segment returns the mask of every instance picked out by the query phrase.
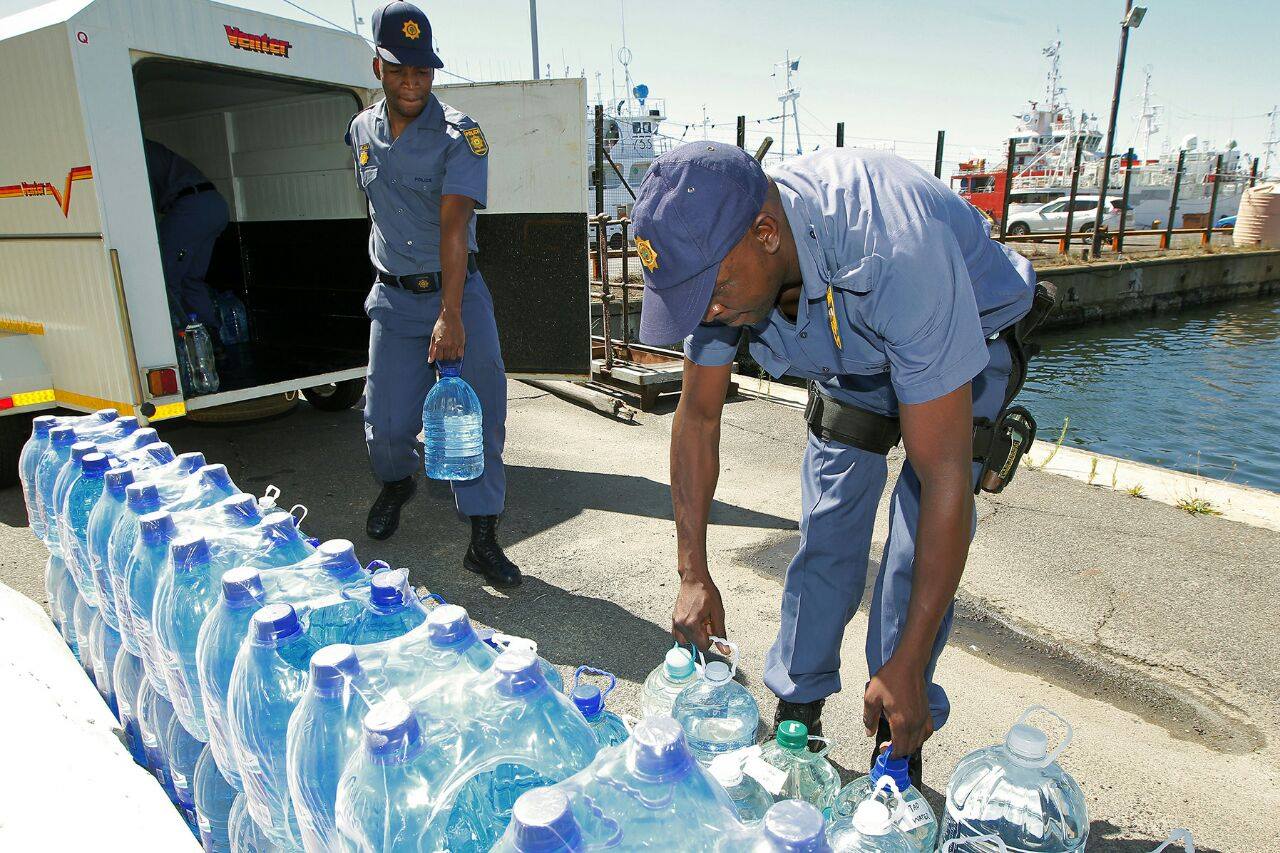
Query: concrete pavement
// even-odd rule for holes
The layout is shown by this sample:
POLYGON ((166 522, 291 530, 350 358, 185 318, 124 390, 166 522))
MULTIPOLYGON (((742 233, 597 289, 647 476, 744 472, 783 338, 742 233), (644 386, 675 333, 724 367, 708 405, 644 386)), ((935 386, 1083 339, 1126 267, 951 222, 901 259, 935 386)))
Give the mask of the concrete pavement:
MULTIPOLYGON (((981 500, 979 532, 962 590, 961 619, 938 673, 953 699, 952 722, 927 745, 924 780, 936 808, 954 763, 973 748, 996 742, 1027 705, 1042 704, 1064 714, 1076 729, 1063 762, 1086 790, 1093 823, 1089 850, 1150 852, 1177 825, 1193 829, 1200 850, 1249 851, 1279 849, 1280 773, 1275 655, 1280 534, 1217 519, 1195 518, 1173 508, 1029 470, 1003 496, 981 500)), ((315 536, 352 538, 361 557, 410 567, 415 581, 466 607, 480 621, 538 640, 542 654, 567 673, 583 662, 614 671, 620 679, 613 706, 625 714, 638 708, 639 684, 669 646, 669 609, 675 592, 674 545, 666 461, 670 414, 642 415, 636 426, 619 423, 513 382, 508 430, 509 508, 500 535, 527 574, 525 586, 505 594, 480 586, 459 565, 468 529, 454 514, 446 491, 424 488, 405 511, 401 532, 388 543, 372 543, 363 536, 364 515, 376 490, 367 471, 358 412, 331 415, 308 408, 271 423, 241 426, 160 425, 162 436, 180 450, 201 449, 211 461, 225 462, 241 488, 259 493, 271 482, 283 489, 282 504, 305 503, 311 512, 304 526, 315 536)), ((726 407, 720 483, 709 536, 715 574, 728 606, 729 635, 742 643, 743 677, 769 720, 775 703, 758 678, 776 628, 781 577, 796 545, 802 432, 796 410, 760 400, 739 400, 726 407)), ((864 770, 871 745, 860 732, 865 605, 847 631, 843 651, 845 691, 827 703, 826 730, 835 742, 831 755, 848 779, 864 770)), ((0 579, 42 603, 42 547, 29 535, 17 490, 0 491, 0 579)), ((883 506, 873 558, 883 540, 883 506)))

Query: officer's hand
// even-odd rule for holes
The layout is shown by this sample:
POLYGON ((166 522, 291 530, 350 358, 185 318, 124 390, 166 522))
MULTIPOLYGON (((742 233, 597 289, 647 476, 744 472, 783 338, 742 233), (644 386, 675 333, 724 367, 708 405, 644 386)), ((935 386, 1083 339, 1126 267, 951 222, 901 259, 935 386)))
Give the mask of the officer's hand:
POLYGON ((710 645, 710 636, 725 638, 724 609, 719 590, 709 578, 704 580, 682 580, 672 618, 672 634, 679 643, 693 643, 698 649, 706 651, 710 645))
POLYGON ((457 361, 463 358, 465 346, 465 330, 459 315, 442 310, 433 330, 429 354, 428 362, 447 361, 457 361))
POLYGON ((933 724, 929 706, 925 679, 922 671, 891 657, 870 680, 864 695, 863 721, 868 737, 875 737, 882 716, 888 720, 893 747, 893 758, 904 758, 917 751, 933 732, 933 724))

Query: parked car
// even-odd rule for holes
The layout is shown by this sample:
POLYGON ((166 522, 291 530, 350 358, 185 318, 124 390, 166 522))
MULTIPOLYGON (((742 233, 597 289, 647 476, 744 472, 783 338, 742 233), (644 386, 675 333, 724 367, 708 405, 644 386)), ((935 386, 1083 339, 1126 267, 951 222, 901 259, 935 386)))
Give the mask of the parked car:
MULTIPOLYGON (((1078 196, 1073 202, 1066 198, 1054 200, 1038 207, 1015 214, 1011 211, 1007 234, 1016 236, 1037 233, 1059 233, 1065 230, 1069 206, 1075 204, 1072 224, 1073 232, 1092 232, 1095 226, 1095 218, 1098 196, 1078 196)), ((1118 227, 1120 220, 1121 198, 1108 198, 1107 211, 1102 227, 1108 230, 1118 227)))
POLYGON ((1222 217, 1215 223, 1215 227, 1234 227, 1236 223, 1237 217, 1235 214, 1222 217))

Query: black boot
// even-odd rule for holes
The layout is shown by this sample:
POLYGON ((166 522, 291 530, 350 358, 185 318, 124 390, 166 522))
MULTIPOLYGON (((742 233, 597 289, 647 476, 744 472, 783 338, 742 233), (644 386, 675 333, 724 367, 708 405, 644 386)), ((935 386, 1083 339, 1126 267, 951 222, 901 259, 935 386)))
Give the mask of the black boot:
POLYGON ((413 477, 409 476, 402 480, 383 484, 382 489, 369 512, 366 528, 367 536, 377 540, 386 540, 397 530, 402 507, 412 497, 416 488, 413 477))
MULTIPOLYGON (((790 720, 798 721, 805 725, 810 736, 821 737, 822 733, 821 713, 826 699, 821 699, 805 703, 794 703, 780 699, 776 708, 773 729, 776 738, 778 727, 783 721, 790 720)), ((821 749, 821 744, 811 743, 809 749, 815 752, 821 749)))
POLYGON ((496 539, 496 532, 499 516, 471 516, 472 528, 472 535, 470 544, 464 559, 464 568, 482 575, 495 587, 515 587, 521 584, 522 576, 518 567, 508 559, 496 539))
MULTIPOLYGON (((923 792, 922 777, 922 750, 917 750, 916 752, 908 756, 908 774, 912 784, 919 791, 923 792)), ((879 722, 876 738, 876 744, 872 754, 870 765, 873 769, 877 758, 880 754, 882 746, 891 741, 891 731, 888 721, 882 717, 879 722)))

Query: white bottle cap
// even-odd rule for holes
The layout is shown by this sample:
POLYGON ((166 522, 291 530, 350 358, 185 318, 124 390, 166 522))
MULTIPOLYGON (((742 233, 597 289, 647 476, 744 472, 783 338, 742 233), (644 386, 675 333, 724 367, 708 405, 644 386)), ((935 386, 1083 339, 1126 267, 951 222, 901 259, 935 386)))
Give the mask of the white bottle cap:
POLYGON ((1045 732, 1033 726, 1022 723, 1013 726, 1008 733, 1005 740, 1005 744, 1015 762, 1031 765, 1037 765, 1043 762, 1047 755, 1047 736, 1045 732))
POLYGON ((887 834, 892 828, 891 817, 888 807, 878 800, 868 799, 859 804, 853 816, 853 825, 857 831, 865 835, 879 836, 887 834))
POLYGON ((739 785, 743 778, 743 769, 741 760, 735 754, 722 754, 713 759, 710 766, 710 770, 713 776, 720 785, 726 789, 739 785))

